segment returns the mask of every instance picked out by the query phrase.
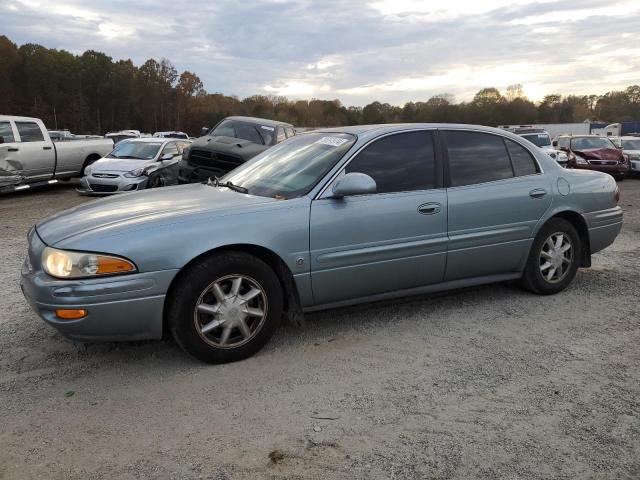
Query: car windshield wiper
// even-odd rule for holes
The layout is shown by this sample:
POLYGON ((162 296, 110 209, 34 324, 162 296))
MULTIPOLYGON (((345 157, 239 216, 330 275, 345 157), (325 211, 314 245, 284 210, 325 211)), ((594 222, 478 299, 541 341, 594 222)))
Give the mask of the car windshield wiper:
POLYGON ((212 181, 211 177, 207 180, 207 184, 212 186, 219 187, 226 187, 237 192, 242 193, 248 193, 248 189, 244 187, 234 184, 230 181, 225 182, 221 182, 217 176, 214 176, 212 181))

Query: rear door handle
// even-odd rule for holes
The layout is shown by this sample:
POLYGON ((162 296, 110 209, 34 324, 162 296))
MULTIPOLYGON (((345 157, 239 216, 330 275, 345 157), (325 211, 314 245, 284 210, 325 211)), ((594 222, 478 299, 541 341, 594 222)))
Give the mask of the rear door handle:
POLYGON ((45 146, 44 145, 43 150, 50 150, 53 148, 50 146, 45 146))
POLYGON ((533 198, 541 198, 547 195, 547 191, 543 189, 534 189, 529 192, 529 196, 533 198))
POLYGON ((441 204, 437 203, 427 203, 419 206, 418 207, 418 211, 420 214, 427 215, 431 215, 436 214, 440 212, 442 207, 441 204))
POLYGON ((10 152, 17 152, 20 150, 17 148, 8 148, 7 151, 10 152))

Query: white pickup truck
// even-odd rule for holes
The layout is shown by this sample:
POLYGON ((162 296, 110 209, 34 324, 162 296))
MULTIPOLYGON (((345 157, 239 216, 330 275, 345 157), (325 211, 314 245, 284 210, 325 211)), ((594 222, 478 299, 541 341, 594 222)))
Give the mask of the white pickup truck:
POLYGON ((35 118, 0 115, 0 192, 15 191, 29 188, 35 185, 46 183, 55 183, 59 180, 83 175, 84 168, 110 152, 113 148, 113 141, 109 139, 76 140, 72 142, 53 142, 42 121, 35 118))

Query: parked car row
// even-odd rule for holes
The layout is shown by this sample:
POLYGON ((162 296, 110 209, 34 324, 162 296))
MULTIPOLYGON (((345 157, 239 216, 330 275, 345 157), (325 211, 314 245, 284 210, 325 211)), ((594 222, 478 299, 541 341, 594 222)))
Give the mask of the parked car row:
MULTIPOLYGON (((170 188, 149 190, 84 204, 37 223, 28 235, 29 250, 22 269, 22 291, 35 312, 49 324, 78 341, 156 339, 169 331, 184 350, 204 362, 229 362, 252 356, 270 339, 282 318, 300 319, 305 312, 493 282, 519 280, 524 288, 541 295, 555 294, 568 287, 579 267, 590 267, 592 254, 610 246, 622 228, 622 210, 618 204, 620 192, 613 178, 600 172, 565 169, 532 142, 504 130, 468 125, 430 124, 374 125, 317 130, 287 138, 289 125, 255 119, 231 118, 222 121, 198 141, 183 147, 183 163, 204 169, 188 173, 210 181, 170 188), (195 158, 205 166, 192 165, 195 158)), ((181 139, 139 139, 123 141, 108 157, 90 167, 89 176, 117 171, 124 185, 134 185, 147 168, 147 183, 157 171, 158 162, 171 162, 181 139)), ((569 140, 568 151, 574 156, 590 149, 569 140)))

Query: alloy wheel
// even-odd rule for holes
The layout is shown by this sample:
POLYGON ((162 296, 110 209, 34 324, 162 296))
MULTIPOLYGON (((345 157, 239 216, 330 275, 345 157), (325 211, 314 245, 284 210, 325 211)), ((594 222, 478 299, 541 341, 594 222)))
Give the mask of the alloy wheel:
POLYGON ((557 283, 563 280, 569 272, 573 261, 573 246, 570 237, 565 233, 561 232, 557 232, 550 235, 543 244, 540 252, 539 261, 540 272, 545 281, 552 283, 557 283))
POLYGON ((243 345, 253 338, 263 326, 267 315, 267 297, 265 291, 259 283, 250 277, 242 275, 227 275, 212 282, 202 293, 196 303, 194 311, 194 319, 196 330, 203 340, 214 347, 230 349, 243 345))

